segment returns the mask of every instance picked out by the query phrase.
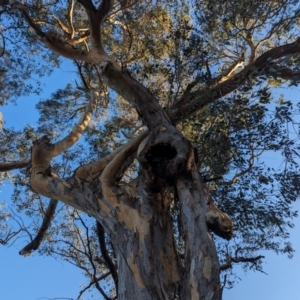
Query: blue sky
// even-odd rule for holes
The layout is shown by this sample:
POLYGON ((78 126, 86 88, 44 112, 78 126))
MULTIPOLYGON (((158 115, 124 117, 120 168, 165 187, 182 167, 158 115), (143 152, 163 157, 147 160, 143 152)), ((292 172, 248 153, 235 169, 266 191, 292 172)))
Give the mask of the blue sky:
MULTIPOLYGON (((19 250, 24 246, 24 241, 19 240, 9 248, 0 246, 0 262, 1 266, 0 277, 1 299, 10 300, 25 300, 48 299, 54 298, 59 299, 75 299, 81 289, 80 284, 88 282, 82 275, 80 270, 71 265, 55 259, 47 257, 41 257, 36 254, 26 258, 23 257, 18 254, 19 250)), ((299 238, 300 226, 300 218, 297 218, 295 229, 291 229, 291 237, 294 247, 297 251, 293 259, 291 260, 284 256, 279 256, 270 252, 261 253, 266 256, 264 263, 264 270, 268 275, 256 272, 249 272, 245 274, 240 267, 236 267, 239 277, 243 280, 231 290, 225 290, 223 300, 243 300, 264 299, 281 300, 285 299, 294 300, 300 299, 300 242, 299 238)), ((0 109, 4 116, 5 126, 22 127, 27 124, 33 124, 39 116, 33 112, 38 97, 26 97, 19 100, 17 106, 5 107, 0 109)), ((69 69, 69 65, 67 64, 62 66, 60 72, 56 72, 47 81, 44 92, 40 97, 44 99, 59 87, 63 87, 68 83, 75 79, 69 69)), ((11 188, 7 184, 1 187, 0 201, 6 201, 10 198, 11 188)), ((285 89, 287 96, 290 100, 297 101, 299 90, 294 88, 292 94, 285 89)), ((266 157, 272 163, 278 160, 275 155, 266 157)), ((295 206, 300 211, 300 203, 296 203, 295 206)), ((96 293, 94 299, 101 299, 101 297, 96 293)), ((82 298, 87 300, 92 298, 88 295, 82 298)))
MULTIPOLYGON (((300 241, 299 237, 300 227, 300 218, 298 217, 295 221, 295 228, 290 230, 291 236, 291 240, 296 250, 296 252, 293 259, 289 259, 285 256, 281 255, 277 255, 274 253, 269 251, 261 252, 261 254, 265 256, 263 267, 267 275, 257 272, 252 272, 250 271, 245 274, 243 270, 239 267, 236 267, 237 272, 242 281, 230 290, 225 290, 223 300, 254 300, 252 299, 260 300, 266 299, 279 300, 296 300, 300 299, 300 241)), ((298 202, 294 207, 300 211, 300 203, 298 202)))

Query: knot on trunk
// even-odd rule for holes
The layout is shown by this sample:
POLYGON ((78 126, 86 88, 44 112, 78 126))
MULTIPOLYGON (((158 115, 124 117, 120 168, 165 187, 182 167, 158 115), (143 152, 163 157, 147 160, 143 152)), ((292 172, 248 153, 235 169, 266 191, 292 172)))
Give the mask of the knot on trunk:
POLYGON ((233 235, 233 222, 226 214, 222 212, 214 205, 213 206, 206 214, 206 222, 209 229, 217 235, 227 240, 231 239, 233 235))
POLYGON ((39 139, 33 142, 32 151, 31 156, 32 154, 32 167, 42 166, 48 168, 50 164, 50 161, 53 155, 51 157, 51 152, 54 148, 54 146, 50 141, 50 139, 46 136, 44 136, 39 139))

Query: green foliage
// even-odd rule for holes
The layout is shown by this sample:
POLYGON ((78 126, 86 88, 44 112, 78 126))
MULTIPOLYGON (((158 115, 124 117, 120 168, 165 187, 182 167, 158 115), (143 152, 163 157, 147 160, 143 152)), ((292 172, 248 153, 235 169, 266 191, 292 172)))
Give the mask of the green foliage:
MULTIPOLYGON (((210 183, 210 188, 217 205, 235 221, 235 236, 233 241, 224 243, 216 237, 221 262, 225 262, 226 255, 250 257, 256 256, 263 250, 270 250, 292 256, 293 248, 289 241, 289 229, 298 213, 293 210, 293 204, 299 197, 300 190, 298 145, 299 125, 297 118, 299 110, 289 99, 277 96, 276 87, 288 84, 273 74, 269 77, 247 78, 244 84, 228 95, 215 101, 196 114, 181 122, 178 127, 197 149, 199 171, 208 178, 223 177, 210 183), (272 156, 280 157, 282 164, 275 167, 263 159, 272 156)), ((199 99, 230 71, 237 60, 242 59, 245 65, 251 63, 253 48, 250 39, 257 48, 256 56, 280 44, 294 41, 293 37, 299 30, 299 1, 205 1, 160 1, 160 5, 147 2, 133 4, 128 10, 109 17, 104 28, 104 38, 106 51, 122 64, 123 68, 148 88, 168 111, 183 94, 189 83, 195 83, 190 95, 199 99)), ((92 122, 79 143, 54 161, 52 168, 61 177, 70 176, 79 165, 104 156, 126 141, 143 126, 135 110, 123 99, 102 85, 95 67, 86 63, 74 62, 78 78, 77 85, 99 87, 102 97, 92 122)), ((6 11, 0 16, 4 19, 2 35, 5 41, 0 48, 0 106, 30 93, 42 93, 41 80, 47 84, 47 76, 60 66, 60 58, 37 42, 35 34, 28 27, 19 13, 6 11)), ((1 133, 0 145, 1 161, 21 160, 29 157, 32 141, 45 134, 56 141, 66 135, 88 102, 85 93, 78 90, 73 81, 64 88, 54 91, 49 99, 42 99, 36 107, 40 117, 36 128, 28 126, 21 131, 4 128, 1 133)), ((84 270, 90 281, 93 276, 99 277, 107 272, 97 240, 94 220, 74 210, 59 204, 54 220, 39 251, 41 255, 60 257, 84 270)), ((1 174, 1 180, 10 179, 15 188, 11 205, 13 215, 0 206, 0 242, 9 243, 8 231, 36 234, 49 201, 29 190, 28 169, 18 172, 1 174), (24 215, 24 224, 15 222, 24 215)), ((33 1, 30 5, 33 17, 39 20, 44 31, 54 29, 67 39, 67 34, 60 28, 58 19, 66 24, 67 6, 60 1, 33 1)), ((76 38, 87 32, 88 22, 81 5, 75 3, 73 23, 77 30, 76 38)), ((279 63, 296 71, 299 67, 299 56, 291 56, 279 63)), ((256 264, 246 263, 245 268, 263 270, 259 260, 256 264)), ((172 208, 175 226, 178 221, 177 207, 174 201, 172 208)), ((88 38, 85 44, 81 43, 76 46, 82 50, 91 43, 88 38)), ((178 245, 182 247, 180 231, 176 231, 178 245)), ((110 256, 114 256, 108 237, 106 237, 110 256)), ((107 283, 112 283, 111 277, 106 277, 107 283)), ((228 280, 229 286, 235 281, 228 280)))

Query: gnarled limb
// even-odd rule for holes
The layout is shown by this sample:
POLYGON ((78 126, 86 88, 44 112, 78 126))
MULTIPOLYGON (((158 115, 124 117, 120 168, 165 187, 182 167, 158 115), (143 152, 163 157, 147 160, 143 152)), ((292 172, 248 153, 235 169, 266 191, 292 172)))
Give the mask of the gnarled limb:
MULTIPOLYGON (((47 137, 43 137, 34 143, 32 149, 32 171, 30 183, 33 190, 41 194, 57 200, 60 200, 85 212, 87 208, 91 216, 97 214, 98 208, 95 199, 99 194, 92 191, 94 185, 89 185, 97 175, 98 177, 103 169, 108 175, 101 181, 104 198, 109 202, 111 206, 108 211, 103 209, 108 216, 110 209, 115 209, 118 201, 116 197, 109 198, 106 192, 111 189, 113 185, 108 184, 116 182, 115 178, 124 172, 134 158, 133 156, 140 142, 145 138, 148 133, 144 132, 132 141, 96 163, 89 164, 81 167, 75 171, 74 176, 66 180, 58 179, 50 170, 50 160, 55 156, 67 149, 76 142, 89 122, 95 95, 92 93, 91 101, 81 119, 68 136, 55 144, 51 144, 47 137), (85 201, 86 199, 90 199, 90 206, 85 201)), ((103 208, 103 202, 100 197, 99 201, 100 208, 103 208)))
MULTIPOLYGON (((53 157, 68 149, 70 147, 79 139, 81 135, 88 125, 93 111, 96 105, 96 92, 92 91, 90 101, 86 108, 86 109, 78 123, 74 127, 72 131, 63 139, 54 144, 51 144, 49 139, 45 136, 33 143, 32 152, 32 168, 30 184, 33 190, 45 196, 52 198, 56 200, 60 200, 71 205, 76 208, 84 211, 80 198, 80 192, 78 197, 73 197, 76 193, 76 188, 80 188, 76 182, 77 178, 71 178, 69 181, 60 179, 50 171, 50 162, 53 157), (75 184, 77 186, 71 186, 75 184)), ((83 193, 89 193, 84 197, 94 199, 95 195, 90 194, 87 187, 83 193)))
POLYGON ((111 188, 117 186, 118 181, 122 178, 120 177, 132 162, 134 158, 133 156, 136 152, 141 142, 147 137, 148 131, 145 131, 135 138, 130 141, 129 143, 122 147, 118 153, 111 161, 104 170, 100 177, 101 184, 102 182, 103 195, 106 199, 111 194, 111 188))
POLYGON ((207 200, 206 223, 208 227, 208 229, 215 233, 217 235, 227 240, 231 239, 233 235, 233 221, 215 205, 213 200, 207 188, 204 188, 204 193, 207 199, 207 200))
POLYGON ((21 250, 20 250, 19 254, 25 256, 30 255, 32 251, 37 250, 39 247, 44 238, 47 231, 51 224, 51 220, 53 219, 57 205, 58 201, 53 199, 51 199, 49 203, 46 211, 44 216, 42 224, 37 234, 33 240, 21 250))
POLYGON ((20 161, 17 161, 8 163, 4 163, 0 164, 0 172, 4 172, 16 169, 19 169, 29 167, 31 166, 31 160, 24 160, 20 161))
MULTIPOLYGON (((118 148, 110 154, 103 158, 98 161, 80 166, 79 168, 75 170, 74 174, 76 178, 79 178, 84 180, 87 182, 91 181, 97 177, 100 176, 103 171, 110 162, 121 152, 127 147, 129 146, 129 143, 118 148)), ((122 169, 121 167, 118 171, 118 175, 114 176, 119 179, 120 179, 120 175, 124 173, 124 172, 128 167, 131 163, 133 161, 134 157, 129 157, 122 163, 122 169)), ((142 134, 137 137, 138 140, 137 145, 137 147, 141 140, 146 138, 148 131, 144 131, 142 134)), ((132 155, 135 155, 134 151, 132 155)))

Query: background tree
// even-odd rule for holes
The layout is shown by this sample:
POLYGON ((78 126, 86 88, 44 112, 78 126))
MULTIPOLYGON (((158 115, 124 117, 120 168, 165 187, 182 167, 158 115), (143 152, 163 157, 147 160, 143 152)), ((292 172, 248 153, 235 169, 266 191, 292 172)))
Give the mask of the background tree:
POLYGON ((82 290, 79 297, 93 285, 105 299, 221 299, 222 287, 232 285, 232 263, 242 263, 245 267, 262 271, 260 251, 267 249, 292 256, 293 250, 288 238, 288 230, 297 214, 291 207, 299 195, 298 156, 298 124, 294 118, 298 107, 276 94, 276 86, 296 85, 299 79, 298 65, 300 49, 298 20, 300 11, 298 1, 241 1, 234 3, 215 1, 101 1, 30 1, 23 3, 1 0, 1 6, 1 61, 1 104, 16 100, 19 96, 43 91, 38 78, 49 74, 66 59, 71 59, 79 81, 53 92, 52 98, 38 102, 37 106, 40 116, 38 129, 28 126, 22 132, 2 127, 1 150, 1 180, 10 179, 15 187, 12 202, 13 211, 18 215, 24 215, 24 223, 13 224, 16 217, 3 209, 1 213, 1 244, 10 243, 19 233, 28 234, 30 241, 19 253, 26 256, 36 249, 42 254, 61 257, 84 270, 89 279, 87 287, 82 290), (257 160, 266 151, 276 151, 282 155, 284 166, 277 170, 257 160), (36 78, 37 84, 32 85, 32 77, 36 78))

